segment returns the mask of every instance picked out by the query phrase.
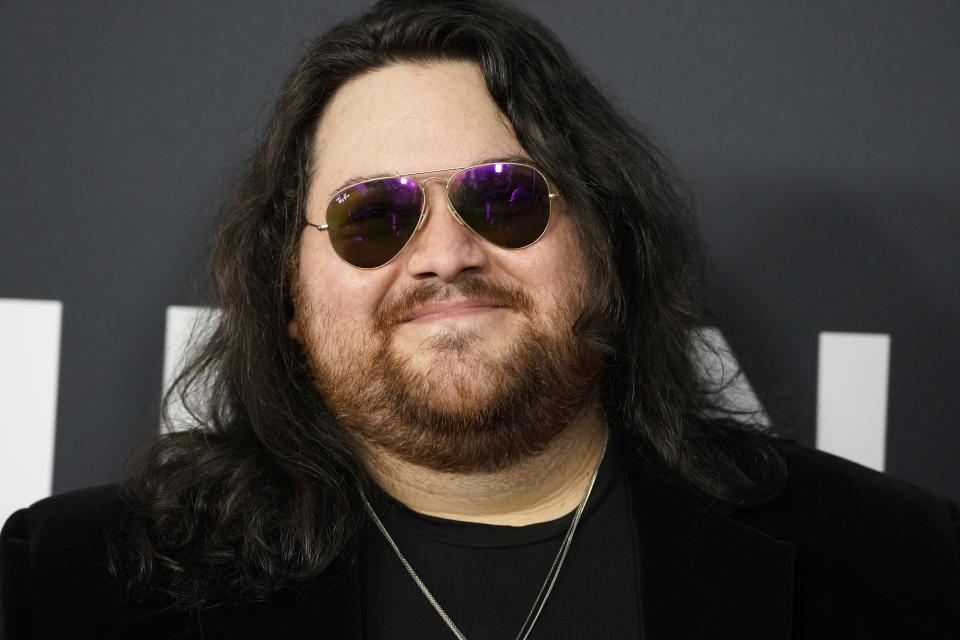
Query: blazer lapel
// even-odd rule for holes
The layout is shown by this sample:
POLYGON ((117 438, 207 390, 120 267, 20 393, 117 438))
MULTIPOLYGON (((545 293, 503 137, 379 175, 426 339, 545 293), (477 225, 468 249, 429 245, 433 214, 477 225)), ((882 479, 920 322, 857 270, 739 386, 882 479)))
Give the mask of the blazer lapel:
POLYGON ((791 637, 794 547, 732 519, 728 511, 706 503, 680 488, 637 473, 631 487, 636 518, 642 622, 645 640, 722 637, 763 640, 785 639, 791 637))

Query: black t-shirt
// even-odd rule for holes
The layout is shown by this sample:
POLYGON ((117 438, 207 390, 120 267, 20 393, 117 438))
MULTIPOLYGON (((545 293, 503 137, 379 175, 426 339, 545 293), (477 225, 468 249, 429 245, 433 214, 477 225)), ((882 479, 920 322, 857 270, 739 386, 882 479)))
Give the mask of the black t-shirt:
MULTIPOLYGON (((546 577, 574 514, 556 520, 519 527, 490 525, 442 519, 419 514, 386 497, 377 508, 381 520, 417 574, 468 640, 515 639, 546 577)), ((623 639, 640 637, 637 554, 632 511, 620 457, 609 449, 553 590, 529 638, 551 638, 623 639)), ((448 640, 455 637, 400 562, 379 529, 371 521, 361 536, 360 564, 363 587, 364 625, 366 640, 405 638, 448 640)))

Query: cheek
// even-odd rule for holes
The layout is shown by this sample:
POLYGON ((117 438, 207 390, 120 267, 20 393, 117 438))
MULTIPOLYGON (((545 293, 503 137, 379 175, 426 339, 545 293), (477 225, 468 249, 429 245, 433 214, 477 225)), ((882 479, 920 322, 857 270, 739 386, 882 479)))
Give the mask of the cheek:
POLYGON ((537 261, 535 268, 535 278, 545 304, 551 307, 563 324, 574 321, 579 315, 587 301, 589 294, 587 290, 588 282, 585 258, 578 237, 571 223, 564 219, 558 231, 537 261))
POLYGON ((303 294, 312 309, 323 310, 322 315, 333 318, 338 322, 365 324, 369 322, 372 313, 386 292, 387 274, 381 270, 367 271, 356 269, 343 262, 333 251, 326 238, 305 238, 301 241, 299 260, 299 276, 303 294))
POLYGON ((524 273, 522 277, 532 289, 554 296, 561 292, 569 293, 570 289, 579 290, 584 286, 585 276, 585 260, 576 231, 568 218, 563 215, 557 217, 544 237, 526 250, 520 250, 521 255, 518 264, 524 273))
POLYGON ((308 229, 301 238, 299 253, 299 262, 301 281, 307 284, 311 284, 330 280, 334 275, 335 265, 334 261, 339 260, 333 251, 329 241, 324 232, 309 232, 313 230, 308 229))

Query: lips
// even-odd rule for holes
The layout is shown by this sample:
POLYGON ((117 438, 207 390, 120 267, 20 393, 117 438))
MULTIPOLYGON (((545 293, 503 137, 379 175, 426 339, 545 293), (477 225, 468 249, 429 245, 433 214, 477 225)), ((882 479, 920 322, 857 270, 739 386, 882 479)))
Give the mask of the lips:
POLYGON ((461 299, 459 300, 447 300, 427 303, 417 308, 404 318, 403 322, 409 322, 420 319, 430 319, 430 317, 442 317, 469 313, 474 311, 489 310, 504 307, 490 301, 481 299, 461 299))

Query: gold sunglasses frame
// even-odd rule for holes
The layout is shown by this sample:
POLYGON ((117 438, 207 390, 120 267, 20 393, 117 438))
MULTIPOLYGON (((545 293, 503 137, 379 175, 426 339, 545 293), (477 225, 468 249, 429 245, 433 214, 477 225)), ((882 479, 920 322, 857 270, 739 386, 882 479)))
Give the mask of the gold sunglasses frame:
MULTIPOLYGON (((379 269, 389 264, 402 254, 429 216, 429 210, 425 185, 433 180, 443 183, 448 211, 460 225, 464 226, 485 242, 506 250, 518 250, 526 248, 538 242, 546 232, 553 217, 552 201, 560 195, 552 190, 549 178, 537 167, 527 163, 503 161, 505 162, 489 162, 463 167, 418 172, 373 178, 348 185, 338 190, 333 196, 327 206, 327 212, 338 195, 359 185, 388 179, 409 178, 419 175, 454 172, 446 178, 433 176, 420 180, 411 179, 419 188, 422 195, 422 202, 417 223, 412 233, 397 253, 386 262, 374 267, 359 267, 347 261, 334 250, 338 257, 353 268, 365 270, 379 269), (486 239, 462 219, 450 200, 449 183, 458 175, 467 170, 498 165, 524 166, 534 171, 545 180, 548 190, 548 220, 542 232, 532 241, 521 247, 502 247, 486 239)), ((320 231, 328 231, 328 225, 312 223, 308 219, 304 224, 320 231)))

